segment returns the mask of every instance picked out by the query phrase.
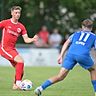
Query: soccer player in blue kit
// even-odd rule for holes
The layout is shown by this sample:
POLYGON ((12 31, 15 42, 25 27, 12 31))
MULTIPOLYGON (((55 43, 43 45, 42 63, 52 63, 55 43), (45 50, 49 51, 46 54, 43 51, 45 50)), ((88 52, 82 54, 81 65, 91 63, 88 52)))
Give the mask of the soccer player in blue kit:
POLYGON ((58 58, 58 63, 61 64, 62 62, 62 66, 59 73, 55 76, 52 77, 47 80, 40 86, 35 89, 35 91, 34 91, 37 96, 41 96, 42 91, 44 90, 51 85, 58 82, 63 80, 67 75, 72 68, 73 70, 73 68, 77 63, 85 69, 86 69, 90 72, 90 76, 92 84, 94 89, 95 95, 96 96, 96 68, 94 63, 90 55, 90 52, 93 47, 96 48, 96 35, 91 32, 92 31, 93 23, 90 19, 85 19, 82 23, 82 28, 81 30, 74 33, 69 37, 66 41, 63 46, 60 54, 58 58), (63 57, 67 49, 68 49, 68 50, 64 59, 63 61, 63 57))

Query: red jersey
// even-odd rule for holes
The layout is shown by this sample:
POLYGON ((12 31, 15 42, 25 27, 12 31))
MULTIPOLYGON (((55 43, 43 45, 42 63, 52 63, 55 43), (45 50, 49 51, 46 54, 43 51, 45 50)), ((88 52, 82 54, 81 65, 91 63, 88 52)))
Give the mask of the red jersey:
POLYGON ((12 19, 7 19, 9 20, 4 20, 0 22, 0 30, 1 28, 3 33, 2 34, 1 47, 2 48, 7 49, 5 50, 9 50, 11 47, 11 49, 15 47, 16 42, 19 36, 22 35, 26 34, 26 32, 27 32, 25 28, 20 22, 16 23, 14 23, 10 20, 12 19))

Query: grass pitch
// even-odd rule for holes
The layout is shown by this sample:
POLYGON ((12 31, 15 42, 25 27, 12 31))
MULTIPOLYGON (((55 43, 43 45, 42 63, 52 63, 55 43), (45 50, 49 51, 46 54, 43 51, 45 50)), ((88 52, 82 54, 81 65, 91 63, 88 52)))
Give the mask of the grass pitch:
MULTIPOLYGON (((28 79, 32 81, 34 85, 31 91, 13 91, 12 88, 14 73, 15 73, 14 68, 8 67, 0 67, 0 96, 35 96, 34 93, 34 89, 42 83, 51 76, 56 75, 59 71, 60 68, 56 67, 25 67, 25 73, 23 79, 28 79)), ((85 70, 79 66, 76 67, 71 71, 70 72, 66 78, 66 79, 56 84, 51 86, 44 91, 43 92, 42 96, 94 96, 94 92, 90 81, 90 77, 89 72, 85 70)))

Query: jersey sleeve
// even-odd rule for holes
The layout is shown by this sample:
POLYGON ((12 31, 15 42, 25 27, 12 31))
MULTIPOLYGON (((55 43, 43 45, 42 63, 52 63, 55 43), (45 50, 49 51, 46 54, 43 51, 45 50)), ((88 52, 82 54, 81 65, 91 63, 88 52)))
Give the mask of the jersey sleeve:
POLYGON ((69 41, 72 42, 74 34, 73 34, 67 39, 71 40, 69 41))
POLYGON ((23 35, 27 34, 27 32, 26 28, 22 25, 22 31, 21 35, 23 35))
POLYGON ((0 29, 3 29, 5 27, 6 21, 4 20, 0 22, 0 29))
POLYGON ((95 39, 94 45, 95 51, 96 49, 96 41, 95 39))

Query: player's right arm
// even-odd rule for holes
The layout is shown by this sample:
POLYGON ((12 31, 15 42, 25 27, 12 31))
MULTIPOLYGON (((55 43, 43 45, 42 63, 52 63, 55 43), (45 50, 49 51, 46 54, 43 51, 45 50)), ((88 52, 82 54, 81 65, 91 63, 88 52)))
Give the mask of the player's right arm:
POLYGON ((0 21, 0 29, 3 29, 6 23, 6 21, 4 20, 2 21, 0 21))

